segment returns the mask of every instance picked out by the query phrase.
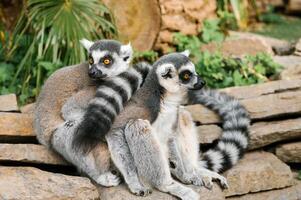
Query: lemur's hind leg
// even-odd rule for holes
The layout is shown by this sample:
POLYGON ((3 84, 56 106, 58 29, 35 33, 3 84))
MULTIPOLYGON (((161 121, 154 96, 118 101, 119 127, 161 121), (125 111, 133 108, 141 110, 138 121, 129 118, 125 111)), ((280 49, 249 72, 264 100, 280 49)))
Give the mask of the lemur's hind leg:
POLYGON ((180 108, 179 113, 179 118, 178 129, 175 136, 169 143, 171 173, 184 183, 196 185, 203 185, 211 190, 213 184, 212 180, 218 180, 222 187, 227 187, 227 182, 225 178, 217 173, 201 167, 199 165, 199 161, 200 157, 199 152, 199 145, 197 137, 197 132, 190 113, 183 108, 180 108))
POLYGON ((78 123, 78 120, 71 121, 69 120, 62 124, 54 131, 51 143, 53 148, 59 153, 68 161, 77 167, 78 170, 83 173, 88 175, 91 178, 97 183, 103 186, 109 187, 110 186, 114 186, 118 185, 121 181, 120 176, 116 175, 111 172, 110 159, 109 153, 105 144, 101 143, 93 149, 90 153, 86 154, 73 150, 72 145, 71 145, 76 127, 78 123))
POLYGON ((111 157, 115 165, 121 173, 131 192, 135 194, 136 195, 142 196, 146 196, 150 194, 151 193, 151 189, 147 187, 146 187, 139 181, 137 170, 135 164, 134 166, 134 161, 125 138, 123 129, 119 128, 120 129, 115 129, 110 132, 106 135, 106 138, 111 155, 111 157))
POLYGON ((133 120, 128 123, 125 128, 125 136, 134 159, 134 162, 137 168, 139 176, 144 178, 147 182, 161 191, 167 192, 180 198, 186 200, 199 200, 199 194, 187 187, 172 179, 169 168, 168 162, 168 158, 164 154, 162 150, 159 142, 156 137, 152 132, 150 123, 146 120, 139 119, 137 120, 133 120))

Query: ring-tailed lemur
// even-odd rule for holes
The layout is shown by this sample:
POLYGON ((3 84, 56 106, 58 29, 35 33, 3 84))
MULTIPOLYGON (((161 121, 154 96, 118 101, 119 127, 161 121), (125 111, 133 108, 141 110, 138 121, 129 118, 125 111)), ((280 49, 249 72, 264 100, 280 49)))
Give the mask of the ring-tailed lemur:
POLYGON ((200 89, 204 84, 196 74, 195 67, 186 55, 174 53, 162 57, 155 63, 152 70, 146 80, 144 85, 132 99, 138 107, 144 106, 149 114, 148 118, 137 117, 128 123, 123 131, 112 131, 106 136, 113 161, 126 180, 130 179, 131 173, 127 170, 136 167, 140 178, 147 181, 147 183, 160 190, 174 195, 184 199, 199 199, 198 195, 188 188, 174 180, 171 176, 171 173, 184 183, 199 185, 204 185, 210 189, 212 186, 212 179, 217 179, 223 187, 227 187, 226 179, 215 172, 227 169, 232 165, 236 163, 246 149, 248 144, 248 134, 249 118, 244 108, 236 101, 223 95, 219 95, 215 92, 208 92, 200 89), (223 116, 224 122, 223 126, 224 130, 223 135, 217 146, 213 149, 205 153, 202 161, 199 152, 199 146, 194 124, 189 113, 180 106, 187 103, 202 103, 212 108, 223 116), (124 134, 134 163, 124 162, 124 157, 114 152, 120 153, 120 148, 126 148, 116 145, 115 139, 117 134, 124 134), (137 98, 143 94, 149 96, 139 101, 137 98))
MULTIPOLYGON (((69 161, 79 167, 79 170, 87 174, 98 183, 107 186, 117 185, 120 181, 119 177, 106 170, 108 167, 107 161, 105 161, 104 170, 97 170, 98 166, 93 157, 84 155, 78 159, 76 155, 73 151, 70 144, 85 153, 93 149, 110 129, 113 123, 115 118, 123 108, 123 106, 140 87, 144 81, 151 67, 146 63, 139 63, 130 68, 130 62, 132 58, 132 48, 130 44, 124 45, 116 41, 110 40, 103 40, 92 42, 85 39, 80 41, 87 50, 89 54, 88 69, 86 74, 94 81, 90 83, 96 85, 96 91, 94 96, 84 108, 80 108, 66 103, 62 108, 62 114, 66 122, 57 125, 57 129, 52 132, 56 133, 57 138, 62 138, 66 139, 66 144, 57 146, 54 145, 54 149, 64 156, 69 161), (63 129, 72 127, 74 130, 72 134, 72 142, 67 139, 71 136, 63 129), (84 162, 78 160, 92 160, 88 168, 84 162)), ((37 124, 45 122, 37 118, 36 121, 37 124)), ((84 76, 84 74, 80 74, 78 77, 84 76)))
POLYGON ((129 69, 129 64, 132 51, 130 44, 123 46, 118 42, 111 40, 103 40, 92 42, 84 39, 80 41, 88 51, 89 55, 89 76, 92 78, 97 80, 96 84, 97 86, 95 97, 89 101, 88 105, 83 115, 82 120, 78 125, 73 142, 74 147, 83 151, 86 152, 94 148, 98 141, 104 138, 104 136, 110 129, 116 117, 123 108, 123 104, 127 102, 136 91, 140 88, 150 69, 150 65, 144 63, 140 63, 129 69))
MULTIPOLYGON (((142 85, 150 69, 150 65, 143 63, 139 63, 123 72, 118 75, 108 78, 101 79, 97 81, 97 87, 95 97, 89 101, 88 105, 83 115, 82 120, 78 125, 75 133, 75 137, 73 141, 73 147, 78 150, 85 152, 87 152, 94 148, 97 144, 99 140, 104 139, 104 137, 108 132, 111 128, 116 116, 123 110, 123 106, 131 97, 142 85)), ((110 58, 107 58, 101 61, 106 67, 114 61, 110 58)))
MULTIPOLYGON (((119 183, 116 176, 110 175, 109 154, 106 144, 100 143, 89 154, 84 156, 72 149, 70 144, 73 139, 74 127, 77 125, 71 127, 63 126, 54 131, 52 129, 61 123, 59 115, 60 106, 66 101, 66 97, 73 97, 67 102, 69 109, 63 110, 63 115, 68 116, 74 110, 86 108, 87 102, 95 95, 95 90, 93 86, 89 86, 90 82, 88 77, 80 72, 85 71, 87 65, 79 65, 60 70, 53 75, 45 84, 38 100, 35 125, 39 141, 44 144, 49 145, 50 138, 52 137, 52 141, 51 146, 66 158, 73 161, 75 165, 86 173, 100 184, 107 185, 115 185, 119 183), (61 92, 56 89, 64 85, 65 77, 71 74, 72 75, 68 80, 70 86, 61 92), (71 92, 78 91, 77 93, 71 92)), ((155 116, 154 113, 158 113, 160 109, 160 96, 161 86, 159 91, 151 89, 152 87, 158 85, 156 76, 152 75, 147 78, 149 83, 144 85, 127 105, 124 110, 117 118, 113 126, 112 132, 107 135, 109 146, 117 151, 110 152, 115 163, 121 170, 130 189, 133 193, 145 195, 150 191, 139 182, 134 163, 134 159, 128 147, 128 143, 125 141, 124 126, 130 119, 136 119, 140 118, 152 120, 155 116)), ((182 136, 183 146, 187 146, 191 147, 196 141, 193 134, 189 136, 189 127, 193 127, 191 119, 186 120, 185 113, 181 110, 179 117, 179 122, 174 125, 180 127, 183 132, 182 136), (190 143, 191 137, 193 142, 190 143)), ((172 170, 178 177, 182 177, 182 182, 190 182, 197 184, 199 179, 194 177, 181 168, 186 165, 185 159, 189 159, 189 156, 181 159, 174 159, 180 163, 174 162, 171 167, 176 166, 176 170, 172 170)), ((169 189, 180 189, 178 195, 184 198, 186 193, 190 197, 196 197, 196 194, 191 190, 180 184, 170 184, 174 182, 164 177, 162 184, 169 183, 169 189)), ((227 101, 212 101, 216 108, 224 109, 220 103, 226 103, 226 107, 230 105, 229 109, 235 111, 238 107, 234 103, 232 109, 232 99, 223 98, 227 101)), ((207 176, 203 180, 207 186, 211 184, 211 178, 222 178, 211 172, 203 169, 202 177, 207 176)), ((233 112, 232 121, 236 122, 240 120, 238 113, 246 112, 243 108, 239 108, 239 112, 233 112)), ((229 139, 233 141, 239 141, 239 135, 243 133, 236 131, 238 139, 235 139, 235 134, 229 134, 229 139)), ((204 97, 209 99, 218 95, 209 96, 214 93, 204 93, 204 97)), ((200 99, 196 99, 193 103, 202 103, 200 99)), ((220 158, 221 162, 227 161, 228 159, 220 158)), ((232 156, 226 150, 226 155, 230 155, 225 158, 232 156)), ((193 157, 197 157, 199 153, 195 153, 193 157)), ((191 97, 197 97, 192 92, 191 97)), ((170 159, 176 158, 171 154, 170 159)), ((163 180, 159 176, 158 181, 163 180)), ((74 124, 78 123, 75 118, 74 124)), ((131 129, 129 125, 127 129, 131 129)), ((228 133, 231 132, 229 128, 228 133)))

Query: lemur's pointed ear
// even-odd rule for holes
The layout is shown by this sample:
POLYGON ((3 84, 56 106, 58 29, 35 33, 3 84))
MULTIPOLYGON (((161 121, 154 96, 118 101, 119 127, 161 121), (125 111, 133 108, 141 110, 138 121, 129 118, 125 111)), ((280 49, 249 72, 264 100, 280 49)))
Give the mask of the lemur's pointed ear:
POLYGON ((181 52, 181 54, 187 57, 189 57, 190 53, 190 51, 188 50, 184 50, 186 51, 181 52))
POLYGON ((88 40, 84 38, 80 40, 80 42, 84 47, 88 52, 90 48, 93 44, 93 42, 88 40))
POLYGON ((130 43, 130 42, 126 45, 122 45, 120 49, 120 55, 124 60, 125 62, 130 63, 131 59, 132 59, 133 51, 132 47, 130 43))

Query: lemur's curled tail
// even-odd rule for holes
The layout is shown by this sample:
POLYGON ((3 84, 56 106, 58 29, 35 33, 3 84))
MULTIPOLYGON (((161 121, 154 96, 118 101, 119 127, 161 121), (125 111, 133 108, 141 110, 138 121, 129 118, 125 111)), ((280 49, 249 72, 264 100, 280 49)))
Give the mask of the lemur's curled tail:
POLYGON ((204 153, 201 159, 201 164, 205 167, 216 172, 222 172, 232 167, 242 157, 248 146, 249 137, 248 132, 250 121, 248 113, 244 107, 235 99, 223 93, 212 90, 201 89, 203 90, 190 91, 189 96, 189 104, 201 104, 213 110, 218 113, 222 121, 223 133, 221 137, 214 148, 209 150, 204 153))
POLYGON ((85 112, 75 132, 74 139, 72 145, 75 149, 87 152, 94 148, 100 140, 104 139, 104 136, 109 132, 114 121, 116 117, 122 110, 124 105, 132 96, 142 85, 151 67, 149 64, 141 62, 137 64, 133 67, 122 73, 114 77, 103 80, 100 82, 98 82, 95 97, 91 99, 85 112))

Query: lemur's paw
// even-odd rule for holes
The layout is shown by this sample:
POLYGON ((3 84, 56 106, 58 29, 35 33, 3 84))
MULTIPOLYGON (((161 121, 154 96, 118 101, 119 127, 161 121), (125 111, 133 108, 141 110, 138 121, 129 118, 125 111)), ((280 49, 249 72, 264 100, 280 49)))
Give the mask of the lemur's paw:
POLYGON ((116 186, 120 184, 121 180, 121 178, 117 175, 112 174, 111 172, 106 172, 108 173, 105 173, 101 175, 97 178, 96 182, 101 185, 107 187, 116 186))
POLYGON ((139 187, 135 186, 137 187, 129 187, 131 192, 136 195, 139 196, 143 196, 143 197, 147 196, 152 193, 152 190, 150 188, 143 186, 137 186, 139 187))
POLYGON ((205 169, 201 168, 199 173, 202 177, 204 182, 204 186, 208 188, 209 189, 211 189, 213 185, 212 182, 212 180, 217 180, 223 189, 227 189, 229 187, 227 182, 226 178, 215 172, 211 171, 207 169, 205 169))
MULTIPOLYGON (((135 130, 135 132, 142 134, 146 134, 150 132, 151 130, 151 126, 149 121, 147 120, 139 119, 135 119, 137 120, 130 120, 127 124, 125 128, 126 130, 135 130)), ((133 131, 129 131, 131 132, 133 131)))
POLYGON ((189 190, 187 190, 187 192, 180 197, 182 200, 200 200, 200 195, 196 192, 193 190, 189 188, 189 190))

